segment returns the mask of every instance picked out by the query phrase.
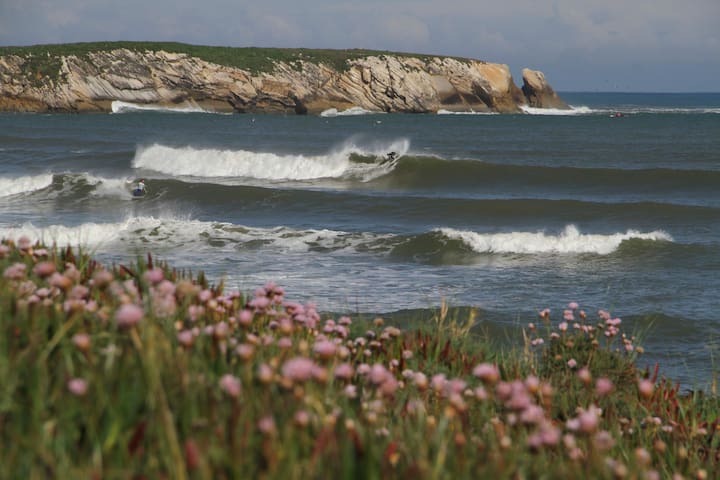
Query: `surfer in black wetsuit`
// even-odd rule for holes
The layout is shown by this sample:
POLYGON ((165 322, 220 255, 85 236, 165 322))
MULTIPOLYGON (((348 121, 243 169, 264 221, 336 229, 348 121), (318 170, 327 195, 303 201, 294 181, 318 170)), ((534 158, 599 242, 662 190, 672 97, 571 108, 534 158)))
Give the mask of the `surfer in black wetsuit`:
POLYGON ((392 151, 387 154, 385 159, 380 163, 383 164, 394 161, 395 160, 398 158, 397 153, 393 151, 392 151))

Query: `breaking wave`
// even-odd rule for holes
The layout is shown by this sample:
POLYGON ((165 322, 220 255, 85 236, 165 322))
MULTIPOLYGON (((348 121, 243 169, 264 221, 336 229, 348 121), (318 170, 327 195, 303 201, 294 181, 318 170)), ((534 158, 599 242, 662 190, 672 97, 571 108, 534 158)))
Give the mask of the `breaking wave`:
POLYGON ((465 111, 452 111, 444 109, 441 109, 436 112, 437 115, 496 115, 500 114, 496 112, 487 112, 465 111))
POLYGON ((132 217, 120 222, 100 223, 85 223, 75 226, 53 225, 39 227, 29 222, 21 226, 0 228, 0 238, 16 239, 24 235, 31 240, 61 246, 110 247, 120 241, 124 245, 138 245, 145 249, 150 245, 197 250, 207 248, 215 250, 245 248, 251 249, 266 246, 287 252, 332 251, 360 248, 365 251, 380 247, 383 239, 393 238, 392 234, 354 233, 324 229, 296 229, 282 226, 270 228, 249 227, 223 222, 211 222, 177 218, 132 217))
POLYGON ((11 177, 0 177, 0 197, 4 197, 29 193, 49 187, 53 181, 53 175, 48 173, 34 176, 26 176, 10 178, 11 177))
POLYGON ((16 239, 24 235, 32 240, 60 246, 79 246, 110 249, 114 246, 129 246, 163 248, 177 248, 199 252, 204 250, 223 251, 253 250, 266 248, 280 253, 305 252, 327 253, 336 252, 390 255, 420 260, 438 255, 453 263, 465 263, 464 253, 487 254, 520 254, 533 255, 556 254, 587 254, 606 255, 614 253, 624 241, 673 242, 672 237, 661 230, 645 233, 632 230, 623 233, 607 234, 581 234, 575 226, 569 225, 558 236, 539 232, 480 233, 449 228, 440 228, 412 235, 399 235, 391 233, 351 232, 326 229, 299 229, 283 226, 266 228, 245 226, 224 222, 212 222, 170 217, 166 218, 144 216, 128 218, 120 222, 100 223, 85 223, 75 226, 53 225, 41 227, 28 223, 21 226, 0 228, 0 238, 16 239))
POLYGON ((361 147, 349 142, 332 152, 320 155, 288 154, 287 155, 243 150, 214 149, 187 147, 173 147, 155 144, 137 149, 132 167, 154 171, 173 176, 184 176, 206 178, 242 178, 275 181, 299 181, 319 179, 334 179, 347 178, 367 181, 386 174, 393 169, 396 163, 382 162, 388 151, 395 151, 400 159, 409 149, 409 142, 406 138, 391 142, 368 147, 361 147))
POLYGON ((321 117, 352 116, 367 115, 383 113, 383 112, 370 111, 356 106, 345 110, 339 111, 335 108, 331 108, 323 111, 320 114, 321 117))
POLYGON ((570 106, 570 109, 539 108, 524 106, 519 107, 525 114, 536 115, 562 116, 577 115, 587 115, 597 113, 605 113, 603 111, 592 109, 586 106, 570 106))
POLYGON ((644 233, 633 230, 629 230, 624 233, 618 233, 606 235, 598 234, 583 234, 573 225, 568 225, 559 235, 550 235, 543 232, 519 232, 484 234, 448 228, 442 228, 438 230, 444 236, 453 240, 459 240, 476 252, 481 253, 507 253, 530 254, 555 253, 562 254, 573 254, 592 253, 602 255, 612 254, 624 241, 634 239, 673 242, 672 236, 662 231, 656 231, 644 233))
POLYGON ((154 104, 139 104, 121 101, 113 101, 111 104, 111 111, 116 114, 120 113, 139 112, 145 111, 162 112, 185 113, 216 113, 204 109, 193 103, 175 106, 166 106, 154 104))

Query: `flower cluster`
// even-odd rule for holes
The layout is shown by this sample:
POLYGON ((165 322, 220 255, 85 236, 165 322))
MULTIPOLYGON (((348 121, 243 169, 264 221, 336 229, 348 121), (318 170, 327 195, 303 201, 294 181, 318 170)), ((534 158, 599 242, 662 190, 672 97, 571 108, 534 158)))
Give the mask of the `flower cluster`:
MULTIPOLYGON (((569 304, 555 325, 549 308, 540 312, 541 325, 530 324, 524 354, 507 356, 478 347, 478 336, 458 337, 443 329, 430 332, 406 331, 384 318, 366 320, 321 313, 315 304, 288 301, 283 288, 271 282, 247 295, 211 285, 149 262, 109 269, 86 259, 80 262, 68 252, 49 251, 22 239, 0 243, 1 290, 0 325, 8 345, 5 362, 34 372, 43 367, 48 391, 33 398, 47 403, 44 412, 64 412, 49 420, 28 414, 30 427, 0 413, 7 436, 29 427, 41 439, 69 433, 56 445, 73 445, 63 456, 89 468, 117 468, 108 475, 123 477, 133 468, 166 477, 182 476, 171 468, 201 469, 206 476, 287 476, 289 463, 309 476, 340 476, 351 463, 386 476, 437 476, 438 468, 449 468, 449 475, 473 472, 482 477, 500 472, 509 477, 576 476, 655 478, 660 470, 698 477, 715 465, 713 457, 685 457, 681 463, 670 464, 666 446, 687 442, 687 450, 711 443, 718 420, 694 417, 692 430, 682 427, 689 414, 669 385, 636 370, 632 361, 641 348, 621 331, 621 320, 601 310, 594 324, 575 302, 569 304), (109 448, 123 438, 122 448, 109 448)), ((8 397, 21 399, 36 382, 17 378, 8 397)), ((0 459, 15 462, 17 450, 0 459)), ((42 446, 44 456, 56 451, 42 446)))

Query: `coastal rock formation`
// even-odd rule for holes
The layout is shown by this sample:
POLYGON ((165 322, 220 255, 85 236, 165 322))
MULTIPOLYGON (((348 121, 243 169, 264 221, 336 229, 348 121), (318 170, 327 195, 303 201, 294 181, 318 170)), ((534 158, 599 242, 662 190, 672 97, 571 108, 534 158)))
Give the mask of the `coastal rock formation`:
POLYGON ((192 106, 214 111, 235 112, 319 113, 330 108, 341 110, 354 107, 381 112, 436 112, 440 110, 490 112, 518 112, 522 105, 559 108, 567 107, 548 86, 541 72, 530 72, 522 91, 515 85, 507 65, 444 57, 421 57, 385 54, 376 54, 348 59, 341 70, 325 63, 302 60, 273 62, 271 71, 257 72, 217 64, 183 53, 118 48, 112 50, 91 52, 84 55, 57 55, 57 72, 42 73, 35 69, 32 56, 0 55, 0 111, 39 111, 108 112, 113 101, 162 106, 192 106))
POLYGON ((568 105, 557 95, 547 82, 543 73, 539 71, 531 70, 526 68, 522 70, 523 84, 522 90, 524 95, 527 99, 529 106, 539 108, 545 108, 568 109, 568 105))

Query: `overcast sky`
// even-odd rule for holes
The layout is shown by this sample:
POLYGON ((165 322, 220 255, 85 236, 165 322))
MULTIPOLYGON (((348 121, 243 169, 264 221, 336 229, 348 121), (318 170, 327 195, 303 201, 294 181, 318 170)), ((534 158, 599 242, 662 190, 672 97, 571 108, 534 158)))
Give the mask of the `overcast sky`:
POLYGON ((645 92, 720 91, 720 0, 352 0, 0 0, 0 46, 109 40, 177 41, 205 45, 324 48, 363 48, 470 57, 509 65, 517 84, 521 85, 520 69, 527 67, 543 71, 550 84, 559 91, 636 91, 645 92))

